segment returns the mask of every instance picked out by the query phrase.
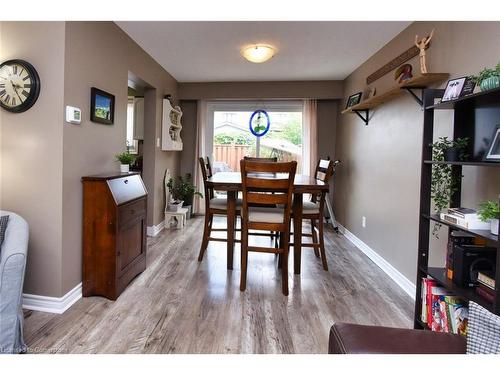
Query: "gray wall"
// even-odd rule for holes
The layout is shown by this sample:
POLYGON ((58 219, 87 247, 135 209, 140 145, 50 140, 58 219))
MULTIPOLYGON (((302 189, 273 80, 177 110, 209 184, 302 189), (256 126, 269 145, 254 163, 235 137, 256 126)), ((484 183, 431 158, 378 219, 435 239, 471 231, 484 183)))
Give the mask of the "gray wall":
POLYGON ((30 233, 27 266, 24 288, 28 293, 56 296, 60 296, 62 292, 61 282, 62 274, 62 166, 63 132, 62 128, 63 114, 62 110, 64 91, 64 52, 65 26, 63 22, 0 22, 1 32, 0 40, 1 50, 0 60, 19 58, 32 63, 38 72, 41 80, 41 93, 32 109, 16 115, 0 109, 0 208, 18 213, 26 219, 30 227, 30 233))
MULTIPOLYGON (((407 95, 378 107, 370 113, 371 119, 368 127, 354 114, 340 115, 336 141, 336 157, 343 160, 335 181, 336 189, 334 207, 338 220, 353 233, 377 252, 411 281, 415 283, 418 225, 420 169, 422 126, 422 112, 411 96, 407 95), (361 224, 361 216, 367 217, 367 227, 363 228, 361 224)), ((420 36, 427 35, 435 27, 435 35, 428 51, 428 71, 433 72, 448 72, 452 78, 477 73, 482 67, 495 65, 499 58, 497 46, 500 42, 500 22, 415 22, 352 73, 345 81, 344 98, 351 94, 365 89, 367 76, 411 46, 416 33, 420 36)), ((500 192, 500 175, 497 170, 464 168, 463 204, 473 208, 484 198, 495 198, 500 192), (483 188, 477 189, 480 184, 483 188)), ((452 117, 450 111, 438 112, 435 119, 437 135, 450 135, 452 127, 452 117)), ((442 243, 433 243, 434 250, 431 257, 431 264, 443 264, 445 248, 442 243)), ((373 83, 379 93, 394 84, 392 72, 373 83)), ((419 72, 419 61, 415 58, 410 61, 414 68, 414 72, 419 72)), ((438 87, 445 87, 445 81, 438 87)), ((345 100, 340 104, 345 107, 345 100)), ((446 237, 443 231, 441 238, 446 237)))
POLYGON ((85 175, 119 170, 119 165, 114 160, 114 154, 125 150, 127 89, 129 71, 141 78, 152 87, 145 94, 145 145, 143 177, 149 192, 148 207, 148 225, 159 224, 163 219, 164 197, 163 178, 166 167, 177 175, 180 158, 180 152, 165 152, 156 147, 156 138, 161 138, 161 121, 162 99, 165 94, 177 95, 177 82, 169 74, 112 22, 1 22, 0 26, 1 60, 20 58, 30 61, 39 72, 42 84, 40 96, 36 104, 26 112, 14 115, 0 110, 1 149, 0 192, 0 204, 3 209, 15 211, 27 219, 30 226, 30 240, 25 287, 26 293, 60 297, 81 282, 81 243, 82 191, 80 178, 85 175), (90 89, 93 85, 115 95, 115 124, 110 126, 89 122, 90 89), (65 123, 63 117, 65 105, 77 106, 82 110, 82 123, 78 125, 65 123))

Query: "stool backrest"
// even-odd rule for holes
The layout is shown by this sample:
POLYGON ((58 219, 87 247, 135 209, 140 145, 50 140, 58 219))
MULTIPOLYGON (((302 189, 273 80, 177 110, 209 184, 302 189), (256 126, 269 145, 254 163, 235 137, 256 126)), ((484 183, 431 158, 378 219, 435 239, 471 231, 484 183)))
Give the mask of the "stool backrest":
POLYGON ((205 198, 205 202, 207 207, 209 204, 210 199, 214 198, 214 193, 213 189, 208 186, 207 182, 208 178, 212 178, 212 168, 210 162, 209 157, 206 157, 206 162, 204 157, 199 157, 199 162, 202 174, 204 184, 205 198))
MULTIPOLYGON (((241 160, 240 163, 242 180, 243 200, 242 220, 248 223, 248 206, 271 206, 282 205, 284 218, 283 223, 283 231, 289 226, 291 206, 293 191, 293 185, 298 162, 266 162, 241 160)), ((254 225, 252 229, 258 229, 254 225)))
POLYGON ((245 155, 244 160, 249 161, 266 162, 276 162, 278 161, 277 159, 279 158, 275 157, 264 158, 256 157, 252 157, 246 156, 245 155))

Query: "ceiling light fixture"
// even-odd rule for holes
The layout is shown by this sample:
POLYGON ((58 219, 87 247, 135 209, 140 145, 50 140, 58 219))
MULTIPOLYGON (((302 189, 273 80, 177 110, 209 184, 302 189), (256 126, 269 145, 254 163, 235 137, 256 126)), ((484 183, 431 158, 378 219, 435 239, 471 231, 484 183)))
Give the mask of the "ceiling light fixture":
POLYGON ((256 63, 262 63, 266 61, 273 57, 275 53, 275 48, 268 45, 257 44, 255 45, 248 46, 242 49, 241 53, 244 58, 251 62, 256 63))

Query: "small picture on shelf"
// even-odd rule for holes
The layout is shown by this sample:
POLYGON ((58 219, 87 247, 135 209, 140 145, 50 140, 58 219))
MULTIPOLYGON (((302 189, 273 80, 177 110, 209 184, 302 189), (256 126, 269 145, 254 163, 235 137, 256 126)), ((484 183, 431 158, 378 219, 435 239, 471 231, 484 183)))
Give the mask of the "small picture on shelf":
POLYGON ((346 104, 346 109, 347 109, 357 104, 359 104, 362 96, 362 92, 359 92, 350 96, 349 97, 346 104))
POLYGON ((453 100, 457 99, 461 96, 462 90, 465 84, 467 77, 460 77, 462 78, 452 79, 454 80, 449 80, 446 87, 445 92, 440 102, 444 102, 453 100))
POLYGON ((476 85, 476 83, 473 78, 472 76, 467 76, 466 79, 460 95, 461 97, 469 95, 473 93, 476 85))
POLYGON ((487 152, 484 158, 486 162, 487 161, 500 162, 500 125, 497 125, 487 152))

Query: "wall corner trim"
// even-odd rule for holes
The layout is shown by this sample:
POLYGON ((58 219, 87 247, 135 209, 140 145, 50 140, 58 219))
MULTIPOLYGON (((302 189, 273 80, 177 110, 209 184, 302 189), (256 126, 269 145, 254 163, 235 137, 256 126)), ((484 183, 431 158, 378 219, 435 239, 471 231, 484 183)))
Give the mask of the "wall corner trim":
POLYGON ((158 224, 153 226, 148 226, 147 229, 147 236, 154 237, 155 237, 164 229, 165 225, 164 226, 164 221, 163 221, 158 224))
POLYGON ((82 283, 80 283, 62 297, 52 297, 39 295, 27 294, 23 294, 23 308, 30 310, 40 311, 58 314, 62 314, 81 298, 82 298, 82 283))
POLYGON ((340 231, 352 244, 368 257, 392 279, 404 292, 414 300, 415 300, 416 286, 374 250, 339 223, 337 223, 340 231))

